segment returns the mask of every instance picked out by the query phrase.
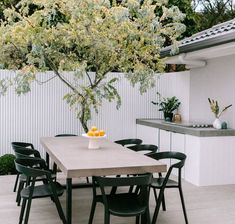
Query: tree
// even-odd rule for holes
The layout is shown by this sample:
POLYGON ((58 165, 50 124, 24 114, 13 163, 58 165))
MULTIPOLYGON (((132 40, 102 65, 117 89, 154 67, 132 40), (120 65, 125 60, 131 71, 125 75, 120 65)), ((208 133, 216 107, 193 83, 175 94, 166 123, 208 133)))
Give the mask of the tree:
POLYGON ((12 7, 13 7, 21 0, 1 0, 0 5, 0 19, 4 19, 4 13, 3 13, 5 9, 12 7))
POLYGON ((184 13, 186 17, 185 18, 183 22, 186 26, 186 31, 183 33, 181 38, 188 37, 192 35, 197 32, 198 32, 199 28, 197 20, 197 15, 192 6, 192 0, 169 0, 168 5, 170 6, 174 5, 178 7, 182 13, 184 13))
POLYGON ((92 108, 97 112, 102 103, 103 98, 109 101, 116 100, 118 108, 122 102, 115 87, 118 77, 110 78, 108 73, 114 71, 123 72, 133 85, 139 83, 141 94, 154 84, 154 73, 163 71, 165 62, 159 57, 160 50, 167 38, 175 44, 178 37, 184 32, 185 28, 181 22, 185 16, 174 6, 168 8, 158 1, 154 6, 151 0, 147 0, 141 5, 138 0, 124 1, 118 4, 114 0, 111 7, 109 0, 21 0, 16 9, 12 8, 4 11, 5 19, 0 28, 0 62, 4 69, 18 70, 15 78, 1 79, 0 84, 0 93, 5 94, 9 86, 14 86, 18 95, 29 92, 31 83, 37 80, 37 73, 52 70, 54 74, 53 78, 59 78, 71 90, 63 97, 69 105, 76 108, 78 117, 84 130, 88 130, 87 123, 91 116, 92 108), (162 10, 162 17, 156 17, 155 10, 162 10), (68 79, 66 71, 72 71, 73 79, 68 79))
POLYGON ((233 0, 195 0, 194 3, 194 9, 198 11, 198 15, 197 19, 199 24, 200 30, 204 30, 210 28, 215 25, 235 18, 235 10, 233 2, 233 0))

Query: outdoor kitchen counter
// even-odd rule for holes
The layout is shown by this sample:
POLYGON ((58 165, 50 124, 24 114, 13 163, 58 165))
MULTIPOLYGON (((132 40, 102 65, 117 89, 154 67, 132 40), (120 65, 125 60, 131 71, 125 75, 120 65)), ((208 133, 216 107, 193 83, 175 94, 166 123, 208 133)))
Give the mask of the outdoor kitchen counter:
POLYGON ((200 137, 206 137, 225 136, 235 136, 235 129, 222 129, 218 130, 211 127, 203 128, 196 128, 192 126, 194 124, 186 123, 181 123, 167 122, 161 119, 136 119, 136 124, 152 127, 157 128, 164 130, 182 134, 185 134, 200 137))

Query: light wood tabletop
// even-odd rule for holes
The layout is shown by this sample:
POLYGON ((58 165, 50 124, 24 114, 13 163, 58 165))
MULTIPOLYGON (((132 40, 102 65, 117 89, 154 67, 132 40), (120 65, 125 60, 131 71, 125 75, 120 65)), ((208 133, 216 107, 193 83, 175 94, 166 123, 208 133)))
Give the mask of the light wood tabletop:
POLYGON ((166 165, 144 155, 133 151, 129 149, 105 139, 99 139, 100 149, 88 149, 88 145, 89 139, 81 136, 77 136, 73 137, 42 137, 40 141, 46 151, 52 160, 53 160, 66 176, 66 212, 67 224, 72 224, 72 178, 81 177, 128 174, 134 174, 150 172, 150 173, 159 172, 165 172, 167 168, 166 165))
POLYGON ((54 137, 41 137, 41 143, 46 151, 50 156, 52 160, 56 162, 57 165, 68 178, 78 177, 95 176, 107 175, 126 174, 132 174, 150 172, 166 172, 166 165, 163 164, 144 155, 135 152, 122 146, 112 142, 106 139, 99 139, 100 143, 100 149, 88 149, 88 141, 90 140, 84 137, 77 136, 75 137, 62 137, 58 138, 54 137))

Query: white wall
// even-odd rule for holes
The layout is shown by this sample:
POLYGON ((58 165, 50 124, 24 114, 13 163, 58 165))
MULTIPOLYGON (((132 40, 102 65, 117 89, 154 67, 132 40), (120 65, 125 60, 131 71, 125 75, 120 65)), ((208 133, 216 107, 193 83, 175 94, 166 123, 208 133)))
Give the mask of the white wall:
MULTIPOLYGON (((83 132, 77 119, 74 112, 70 110, 67 104, 62 100, 63 96, 68 90, 61 81, 55 79, 43 85, 33 84, 31 92, 23 96, 17 96, 13 90, 8 91, 7 95, 0 97, 0 155, 7 153, 12 152, 10 143, 13 141, 22 141, 31 142, 43 152, 39 140, 41 136, 53 136, 60 133, 72 133, 80 135, 83 132)), ((121 79, 117 86, 122 99, 122 107, 117 112, 115 103, 104 102, 99 114, 94 114, 93 119, 88 125, 96 125, 106 131, 109 139, 114 140, 136 136, 136 125, 135 127, 136 118, 151 118, 158 117, 159 112, 156 107, 150 103, 156 98, 157 87, 150 90, 141 96, 137 88, 133 88, 125 78, 119 73, 121 79)), ((14 72, 4 71, 0 71, 0 79, 6 76, 13 76, 14 72)), ((45 80, 52 75, 43 73, 39 79, 45 80)))
POLYGON ((159 92, 161 93, 163 97, 170 97, 175 96, 180 100, 181 104, 178 111, 181 115, 182 119, 182 121, 188 121, 189 119, 189 104, 190 84, 190 74, 189 70, 184 72, 166 73, 161 75, 160 78, 159 92))
POLYGON ((228 56, 214 59, 208 60, 207 64, 204 68, 191 69, 190 78, 190 120, 194 121, 207 122, 213 123, 214 116, 210 109, 208 101, 208 97, 218 100, 220 108, 222 108, 230 104, 234 105, 226 111, 221 117, 221 120, 226 121, 230 127, 235 128, 235 70, 235 56, 228 56))

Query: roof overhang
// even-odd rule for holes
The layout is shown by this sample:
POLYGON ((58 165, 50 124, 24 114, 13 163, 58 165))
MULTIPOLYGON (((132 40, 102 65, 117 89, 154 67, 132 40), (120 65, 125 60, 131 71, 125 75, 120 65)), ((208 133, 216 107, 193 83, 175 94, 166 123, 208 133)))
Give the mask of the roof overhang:
POLYGON ((185 64, 187 68, 189 68, 202 67, 206 65, 206 61, 210 59, 226 56, 233 55, 235 55, 235 42, 230 42, 228 43, 211 47, 191 52, 187 52, 181 53, 178 55, 173 56, 166 58, 166 63, 169 64, 185 64))

